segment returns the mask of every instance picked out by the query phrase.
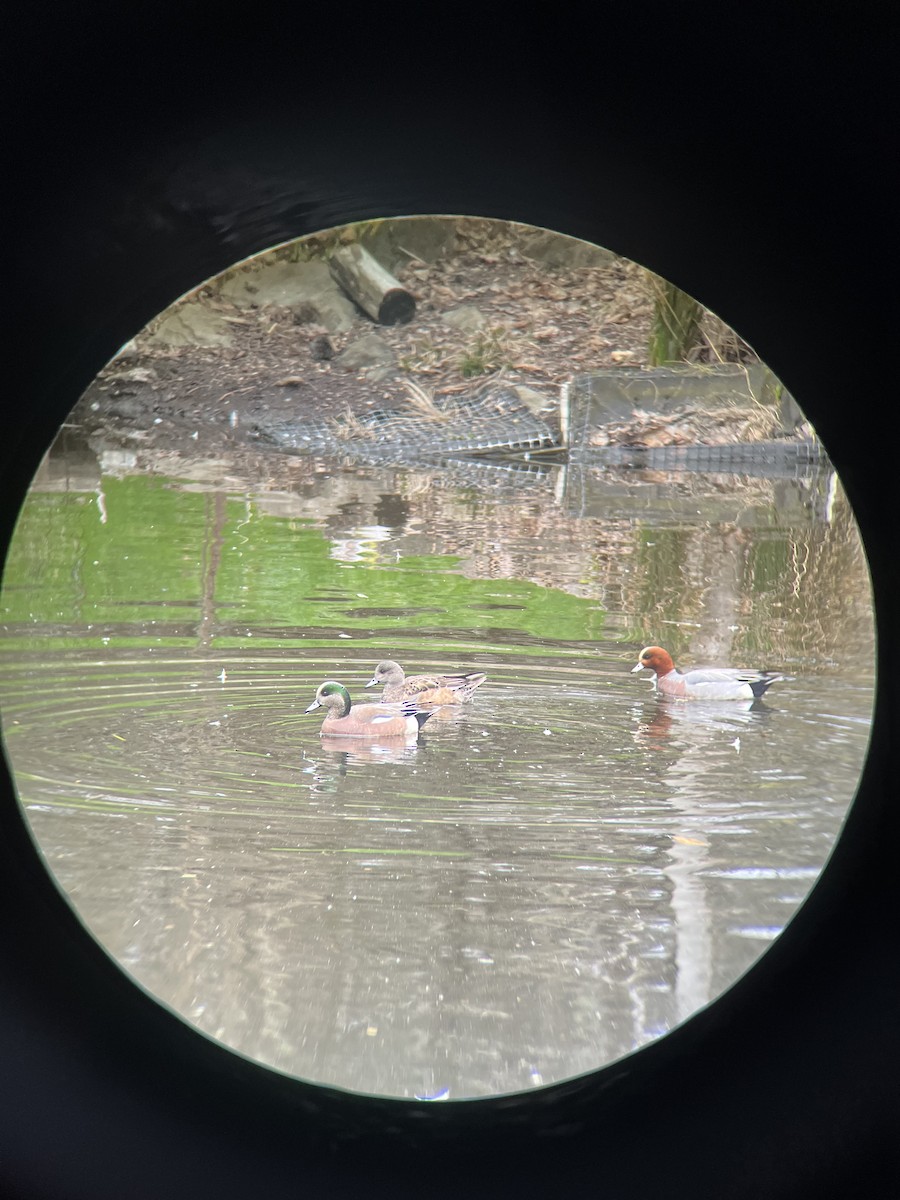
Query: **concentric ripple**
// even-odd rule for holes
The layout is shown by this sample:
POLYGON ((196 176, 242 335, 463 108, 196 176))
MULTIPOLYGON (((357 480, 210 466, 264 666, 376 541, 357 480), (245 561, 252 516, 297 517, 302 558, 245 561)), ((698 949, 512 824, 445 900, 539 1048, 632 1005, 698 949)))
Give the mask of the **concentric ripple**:
POLYGON ((440 670, 471 661, 490 676, 469 705, 437 711, 416 741, 368 745, 319 736, 321 714, 304 712, 323 677, 340 677, 360 703, 378 651, 349 644, 305 654, 158 654, 68 652, 52 662, 25 656, 5 671, 4 734, 25 814, 49 866, 87 926, 136 980, 207 1034, 266 1064, 322 1082, 404 1097, 449 1089, 452 1097, 517 1090, 594 1068, 669 1030, 738 977, 793 914, 823 865, 840 825, 865 750, 867 691, 784 683, 770 705, 693 706, 658 700, 616 646, 545 645, 539 655, 525 641, 444 663, 429 658, 427 643, 403 647, 409 658, 440 670))

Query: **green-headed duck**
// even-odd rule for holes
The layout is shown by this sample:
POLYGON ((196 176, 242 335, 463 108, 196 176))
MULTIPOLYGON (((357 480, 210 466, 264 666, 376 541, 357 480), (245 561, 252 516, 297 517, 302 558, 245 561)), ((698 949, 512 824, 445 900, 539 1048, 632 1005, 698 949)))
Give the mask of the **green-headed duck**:
POLYGON ((320 731, 321 736, 340 736, 380 740, 386 738, 412 738, 417 736, 420 728, 432 713, 416 711, 413 704, 389 706, 382 704, 365 704, 353 706, 347 688, 335 681, 325 681, 318 687, 314 701, 304 712, 308 713, 324 705, 327 712, 320 731))

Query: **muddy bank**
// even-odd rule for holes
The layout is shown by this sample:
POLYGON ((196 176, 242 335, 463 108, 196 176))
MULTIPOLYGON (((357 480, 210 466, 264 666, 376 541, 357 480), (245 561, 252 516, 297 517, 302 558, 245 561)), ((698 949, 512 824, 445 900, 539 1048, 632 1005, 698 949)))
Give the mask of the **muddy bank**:
MULTIPOLYGON (((372 414, 388 410, 416 414, 416 394, 441 406, 493 380, 513 389, 526 408, 558 432, 561 387, 588 371, 644 368, 653 312, 652 276, 637 265, 562 235, 506 223, 473 219, 417 218, 369 223, 278 249, 197 288, 140 332, 100 374, 78 405, 69 422, 93 439, 138 450, 148 448, 191 456, 239 451, 257 442, 272 425, 323 422, 352 429, 372 414), (337 243, 350 238, 363 243, 415 298, 415 312, 408 324, 379 325, 349 299, 328 271, 327 256, 337 243)), ((755 412, 754 431, 768 437, 780 426, 775 414, 755 412)), ((639 443, 646 414, 621 436, 639 443)), ((737 358, 750 354, 731 334, 737 358)))

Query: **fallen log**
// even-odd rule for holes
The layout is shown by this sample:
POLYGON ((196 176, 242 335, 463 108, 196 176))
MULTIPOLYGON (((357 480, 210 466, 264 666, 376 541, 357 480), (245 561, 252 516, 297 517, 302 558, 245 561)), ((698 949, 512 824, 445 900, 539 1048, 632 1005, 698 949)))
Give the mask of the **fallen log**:
POLYGON ((414 316, 416 305, 415 298, 359 244, 350 244, 336 250, 330 260, 331 273, 337 282, 364 311, 380 324, 391 325, 408 322, 414 316))

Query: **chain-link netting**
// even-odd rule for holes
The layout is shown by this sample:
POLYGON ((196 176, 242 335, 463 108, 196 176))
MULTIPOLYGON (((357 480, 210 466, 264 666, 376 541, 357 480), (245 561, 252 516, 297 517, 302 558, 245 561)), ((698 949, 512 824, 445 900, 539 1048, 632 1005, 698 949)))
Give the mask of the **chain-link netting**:
POLYGON ((387 465, 429 463, 449 456, 536 450, 558 446, 558 434, 524 404, 513 388, 487 385, 469 393, 433 398, 424 393, 412 395, 409 403, 398 409, 377 409, 360 416, 349 413, 332 419, 312 418, 301 422, 275 418, 255 423, 257 435, 287 451, 350 455, 357 462, 387 465))

